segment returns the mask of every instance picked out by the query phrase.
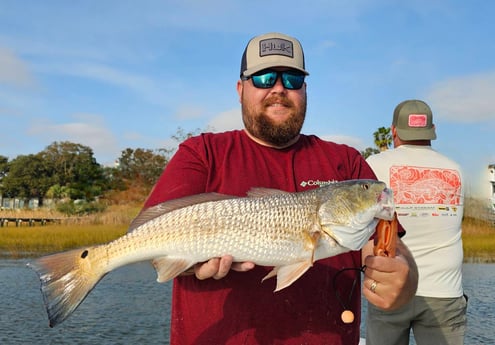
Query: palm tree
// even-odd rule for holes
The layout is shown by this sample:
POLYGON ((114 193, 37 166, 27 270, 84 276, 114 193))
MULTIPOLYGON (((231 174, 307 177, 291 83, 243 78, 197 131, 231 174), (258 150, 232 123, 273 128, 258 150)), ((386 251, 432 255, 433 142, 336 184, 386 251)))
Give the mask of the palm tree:
POLYGON ((384 151, 388 149, 391 146, 392 142, 391 131, 390 127, 379 127, 378 130, 373 133, 374 137, 374 142, 376 146, 377 147, 378 147, 380 151, 384 151))

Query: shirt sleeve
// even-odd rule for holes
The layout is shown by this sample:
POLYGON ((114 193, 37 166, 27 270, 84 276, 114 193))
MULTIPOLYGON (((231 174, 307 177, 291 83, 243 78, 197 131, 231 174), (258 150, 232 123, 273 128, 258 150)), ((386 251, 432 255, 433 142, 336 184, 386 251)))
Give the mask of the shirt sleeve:
POLYGON ((203 142, 200 137, 193 137, 182 143, 164 170, 145 202, 144 208, 150 207, 168 200, 205 192, 208 173, 208 165, 203 142))

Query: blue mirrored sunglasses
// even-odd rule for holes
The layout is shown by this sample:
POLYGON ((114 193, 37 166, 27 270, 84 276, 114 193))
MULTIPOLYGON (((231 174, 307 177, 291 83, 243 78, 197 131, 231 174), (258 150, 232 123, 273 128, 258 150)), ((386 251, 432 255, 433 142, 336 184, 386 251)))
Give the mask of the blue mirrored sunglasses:
POLYGON ((264 70, 254 74, 250 76, 246 76, 242 75, 241 80, 245 81, 251 79, 255 87, 265 89, 273 87, 280 76, 284 88, 292 90, 298 90, 303 86, 305 78, 305 74, 301 72, 293 70, 287 71, 264 70))

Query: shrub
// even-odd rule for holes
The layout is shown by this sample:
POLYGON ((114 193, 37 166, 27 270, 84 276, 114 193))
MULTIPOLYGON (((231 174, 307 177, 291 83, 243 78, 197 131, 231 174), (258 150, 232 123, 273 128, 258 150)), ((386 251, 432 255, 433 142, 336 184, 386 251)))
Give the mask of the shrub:
POLYGON ((93 201, 89 202, 85 200, 71 200, 67 201, 61 202, 56 206, 56 210, 68 216, 81 216, 96 213, 100 213, 106 210, 106 206, 98 201, 93 201))

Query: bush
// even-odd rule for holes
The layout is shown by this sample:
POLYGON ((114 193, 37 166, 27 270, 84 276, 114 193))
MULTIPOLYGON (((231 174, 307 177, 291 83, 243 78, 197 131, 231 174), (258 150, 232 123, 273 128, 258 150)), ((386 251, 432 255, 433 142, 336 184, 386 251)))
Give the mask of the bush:
POLYGON ((56 210, 68 216, 81 216, 96 213, 100 213, 106 210, 106 205, 96 201, 89 202, 85 200, 71 200, 69 201, 65 201, 58 204, 57 203, 56 210))

